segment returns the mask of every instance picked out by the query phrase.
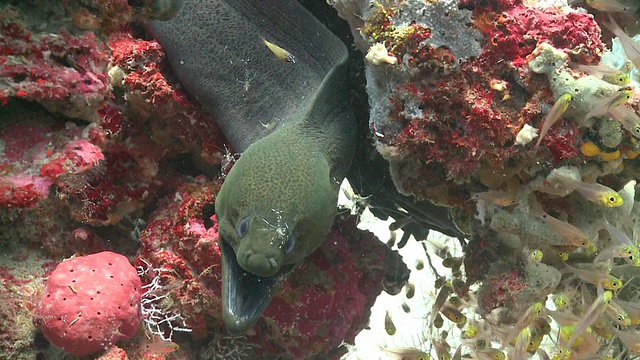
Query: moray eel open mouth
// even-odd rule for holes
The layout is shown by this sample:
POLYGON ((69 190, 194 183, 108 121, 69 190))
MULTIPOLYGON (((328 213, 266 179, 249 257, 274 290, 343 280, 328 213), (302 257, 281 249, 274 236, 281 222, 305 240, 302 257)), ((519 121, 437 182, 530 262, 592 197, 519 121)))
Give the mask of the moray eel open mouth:
POLYGON ((278 291, 285 275, 293 269, 293 265, 283 267, 275 275, 268 277, 258 276, 243 269, 236 260, 236 255, 231 245, 221 239, 221 249, 224 275, 222 284, 224 297, 223 298, 223 314, 230 316, 230 319, 224 319, 228 329, 231 333, 241 333, 252 326, 260 317, 272 298, 278 291))

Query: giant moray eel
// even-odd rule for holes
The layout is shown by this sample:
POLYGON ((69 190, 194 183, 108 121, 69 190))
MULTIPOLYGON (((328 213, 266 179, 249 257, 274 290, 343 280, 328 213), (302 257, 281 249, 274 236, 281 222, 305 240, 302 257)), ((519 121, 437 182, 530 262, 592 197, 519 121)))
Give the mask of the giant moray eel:
POLYGON ((283 277, 324 241, 334 220, 339 186, 350 165, 356 137, 356 123, 349 110, 346 90, 347 52, 345 45, 299 4, 294 0, 186 0, 174 20, 148 23, 148 30, 163 46, 173 70, 185 88, 212 113, 234 149, 243 153, 226 177, 215 203, 222 253, 222 278, 223 320, 231 333, 243 333, 257 321, 277 289, 283 277), (282 60, 266 46, 265 40, 291 52, 296 62, 282 60))

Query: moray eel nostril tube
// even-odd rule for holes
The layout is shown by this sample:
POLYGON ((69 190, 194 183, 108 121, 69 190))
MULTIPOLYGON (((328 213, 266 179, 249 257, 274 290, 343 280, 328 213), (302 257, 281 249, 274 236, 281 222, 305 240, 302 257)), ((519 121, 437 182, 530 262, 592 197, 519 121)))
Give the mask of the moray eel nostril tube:
POLYGON ((223 258, 222 277, 223 320, 231 333, 244 333, 258 320, 284 276, 324 241, 334 220, 339 186, 350 165, 356 140, 356 123, 349 109, 346 89, 347 53, 345 45, 294 0, 185 0, 182 8, 173 20, 147 23, 148 30, 163 46, 173 70, 185 88, 211 112, 236 151, 243 154, 226 177, 215 204, 223 258))

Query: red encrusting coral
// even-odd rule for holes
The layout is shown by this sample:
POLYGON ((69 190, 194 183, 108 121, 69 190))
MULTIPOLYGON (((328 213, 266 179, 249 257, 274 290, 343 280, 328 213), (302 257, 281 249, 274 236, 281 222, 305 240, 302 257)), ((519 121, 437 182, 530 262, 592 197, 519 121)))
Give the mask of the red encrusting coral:
POLYGON ((0 166, 3 170, 0 174, 0 208, 32 208, 48 196, 50 187, 57 176, 65 173, 77 175, 93 168, 103 157, 99 148, 85 140, 71 140, 81 134, 81 129, 71 125, 64 129, 56 129, 56 124, 50 118, 34 116, 30 121, 19 122, 15 119, 9 120, 3 124, 0 139, 4 144, 3 156, 0 160, 0 166))
POLYGON ((363 31, 372 41, 383 42, 403 67, 407 68, 408 79, 398 83, 388 99, 390 103, 389 128, 399 130, 384 133, 379 142, 393 147, 409 165, 397 167, 396 182, 404 192, 452 205, 460 205, 454 194, 466 191, 464 183, 471 182, 479 167, 489 167, 502 174, 515 162, 527 162, 541 155, 555 164, 579 158, 578 143, 582 135, 575 122, 566 122, 563 129, 557 126, 550 131, 545 140, 549 151, 536 154, 529 149, 515 144, 516 135, 525 124, 540 124, 544 107, 553 101, 547 80, 528 71, 527 58, 540 42, 547 42, 568 54, 573 61, 583 64, 596 64, 605 48, 600 38, 600 30, 592 15, 573 11, 560 11, 554 8, 539 8, 527 6, 518 1, 496 3, 476 2, 471 6, 476 27, 485 37, 480 55, 467 59, 456 59, 446 47, 435 48, 424 43, 429 29, 419 29, 414 22, 401 30, 393 26, 396 9, 392 6, 377 8, 378 15, 369 19, 363 31), (434 178, 450 179, 449 186, 433 180, 434 178), (417 43, 414 38, 417 34, 424 34, 417 43), (434 194, 445 191, 445 195, 434 198, 434 194), (401 64, 401 60, 409 58, 409 63, 401 64))
POLYGON ((124 89, 128 109, 124 109, 118 104, 107 102, 100 112, 102 125, 111 136, 118 134, 122 139, 131 138, 127 143, 117 142, 119 146, 127 146, 126 151, 132 153, 141 162, 158 162, 161 157, 187 152, 192 152, 207 165, 214 166, 219 164, 223 153, 222 135, 211 116, 198 105, 189 100, 184 92, 175 88, 175 81, 167 80, 162 70, 168 68, 164 59, 164 52, 157 42, 133 38, 130 33, 120 32, 112 35, 108 43, 112 53, 112 78, 116 86, 124 89), (127 113, 127 110, 135 110, 135 117, 127 113), (135 141, 137 145, 130 147, 131 141, 135 141), (149 137, 149 127, 153 135, 149 137))
POLYGON ((77 118, 88 118, 102 100, 110 96, 107 72, 108 54, 105 46, 98 41, 93 33, 89 32, 75 36, 63 29, 57 34, 33 34, 18 21, 0 23, 0 79, 5 84, 0 91, 0 98, 5 106, 9 97, 15 97, 40 103, 51 111, 77 118))

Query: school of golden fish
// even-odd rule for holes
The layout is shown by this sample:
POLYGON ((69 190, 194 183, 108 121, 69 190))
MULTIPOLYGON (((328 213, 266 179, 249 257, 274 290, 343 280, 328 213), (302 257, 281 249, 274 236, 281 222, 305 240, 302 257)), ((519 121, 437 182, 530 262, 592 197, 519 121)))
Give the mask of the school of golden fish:
MULTIPOLYGON (((515 191, 490 191, 473 194, 470 200, 476 203, 480 212, 518 209, 551 230, 562 239, 563 244, 538 244, 539 248, 523 248, 523 262, 530 264, 550 264, 559 270, 558 283, 544 301, 535 301, 522 309, 514 321, 505 322, 493 313, 481 317, 474 311, 478 306, 475 288, 467 288, 462 274, 463 258, 446 253, 441 264, 452 271, 449 275, 439 277, 434 284, 436 294, 428 313, 423 317, 428 329, 422 333, 426 341, 421 346, 392 348, 381 347, 381 358, 411 360, 436 358, 440 360, 463 359, 498 360, 537 358, 543 360, 599 359, 604 360, 640 358, 640 234, 639 209, 635 205, 635 181, 630 181, 620 192, 590 179, 583 179, 578 168, 567 166, 551 173, 544 181, 531 183, 515 191), (563 214, 555 217, 546 212, 534 193, 563 197, 573 194, 584 200, 598 224, 570 222, 563 214)), ((591 66, 570 64, 571 70, 596 77, 620 88, 612 94, 593 99, 585 116, 574 120, 585 123, 590 119, 608 115, 636 138, 640 138, 640 116, 626 105, 638 87, 632 83, 630 74, 633 69, 640 70, 640 43, 631 38, 610 16, 601 25, 617 36, 628 60, 618 69, 602 65, 591 66)), ((559 95, 543 120, 534 149, 538 148, 543 138, 572 105, 573 97, 567 93, 559 95)), ((637 14, 640 10, 640 1, 618 0, 570 1, 570 5, 581 3, 604 12, 637 14)), ((581 149, 584 156, 609 156, 587 141, 581 149)), ((387 336, 395 336, 397 328, 388 310, 383 321, 387 336)), ((404 296, 410 300, 417 290, 410 282, 404 296)), ((402 311, 409 313, 411 308, 403 302, 402 311)), ((423 269, 425 264, 419 263, 415 269, 423 269)), ((350 351, 355 351, 352 345, 344 344, 350 351)))

